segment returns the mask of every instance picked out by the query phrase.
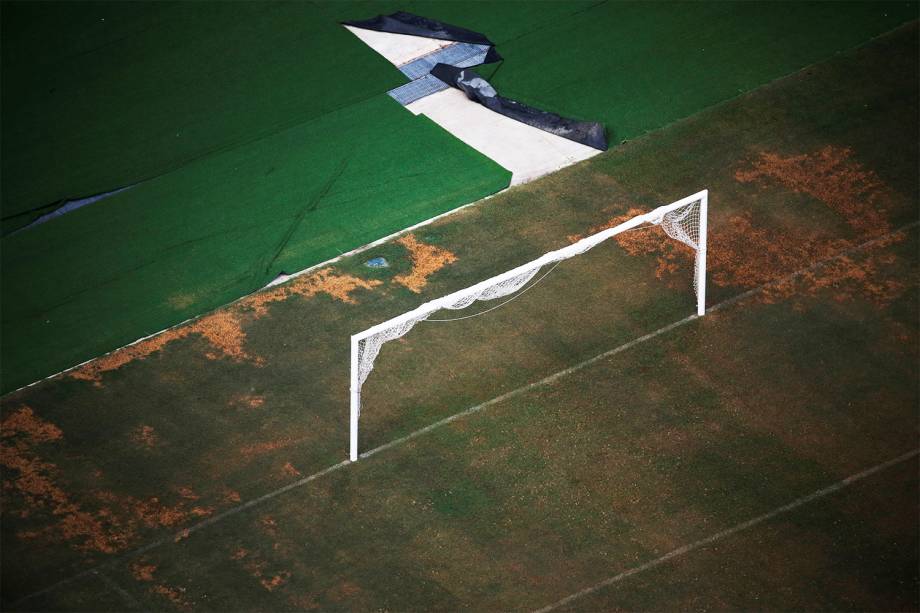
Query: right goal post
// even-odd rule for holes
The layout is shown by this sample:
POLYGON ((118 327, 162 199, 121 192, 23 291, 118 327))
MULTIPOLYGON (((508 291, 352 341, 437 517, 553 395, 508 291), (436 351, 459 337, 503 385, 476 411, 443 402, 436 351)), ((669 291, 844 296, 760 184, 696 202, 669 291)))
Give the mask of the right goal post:
POLYGON ((701 316, 705 314, 708 190, 703 190, 690 196, 629 219, 618 225, 593 234, 561 249, 549 252, 534 260, 471 286, 423 304, 413 310, 376 325, 351 336, 350 415, 350 461, 358 461, 358 429, 361 406, 361 387, 373 368, 374 362, 383 344, 406 335, 416 324, 442 309, 464 309, 477 301, 492 300, 510 295, 524 286, 544 267, 584 253, 601 243, 621 233, 644 226, 657 225, 671 238, 688 246, 695 251, 693 285, 697 300, 696 314, 701 316))

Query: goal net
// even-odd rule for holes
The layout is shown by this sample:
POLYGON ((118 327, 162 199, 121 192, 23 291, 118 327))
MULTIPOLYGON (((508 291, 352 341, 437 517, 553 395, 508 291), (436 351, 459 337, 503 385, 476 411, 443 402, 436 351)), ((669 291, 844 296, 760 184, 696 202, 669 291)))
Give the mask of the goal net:
POLYGON ((466 308, 476 302, 494 300, 513 294, 522 288, 545 267, 582 254, 608 239, 627 231, 657 224, 669 237, 690 247, 695 251, 693 285, 697 300, 697 316, 705 314, 706 247, 708 191, 704 190, 673 203, 659 207, 647 213, 633 217, 616 226, 588 236, 564 248, 549 252, 538 258, 515 268, 466 288, 423 304, 415 309, 351 336, 350 439, 350 461, 358 461, 358 427, 361 405, 361 388, 371 371, 383 344, 404 336, 419 322, 427 319, 436 312, 443 309, 457 310, 466 308))

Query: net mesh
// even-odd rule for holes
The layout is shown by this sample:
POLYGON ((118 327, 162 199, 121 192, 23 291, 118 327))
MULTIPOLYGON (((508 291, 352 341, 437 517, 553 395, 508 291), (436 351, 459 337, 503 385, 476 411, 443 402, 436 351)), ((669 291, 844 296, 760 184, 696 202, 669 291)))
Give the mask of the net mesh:
POLYGON ((665 213, 661 219, 660 226, 668 236, 692 248, 695 252, 693 282, 694 292, 698 293, 699 289, 698 285, 699 281, 698 276, 700 265, 699 239, 700 225, 700 203, 696 202, 681 208, 665 213))
MULTIPOLYGON (((372 370, 383 343, 403 337, 419 322, 425 320, 440 309, 463 309, 478 301, 494 300, 514 293, 528 283, 543 267, 581 254, 617 234, 640 226, 635 226, 618 231, 615 227, 587 237, 565 248, 547 254, 530 263, 519 267, 510 277, 506 274, 478 284, 422 306, 405 316, 395 319, 393 323, 358 341, 357 346, 357 384, 359 390, 372 370)), ((653 210, 646 222, 660 226, 668 236, 694 249, 696 253, 693 281, 694 291, 698 291, 700 213, 701 201, 697 200, 656 217, 653 210)))

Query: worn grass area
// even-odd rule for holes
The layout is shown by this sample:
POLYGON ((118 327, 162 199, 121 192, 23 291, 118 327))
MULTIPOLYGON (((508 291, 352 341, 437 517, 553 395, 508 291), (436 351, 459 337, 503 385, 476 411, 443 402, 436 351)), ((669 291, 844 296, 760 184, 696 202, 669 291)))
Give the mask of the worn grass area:
MULTIPOLYGON (((536 608, 917 446, 917 230, 899 232, 862 250, 852 248, 917 220, 916 127, 917 31, 912 26, 862 48, 533 184, 516 189, 379 249, 394 267, 370 271, 361 264, 373 252, 235 304, 160 340, 3 398, 3 597, 5 608, 282 609, 396 610, 536 608), (831 257, 827 264, 578 372, 340 470, 186 536, 182 530, 343 460, 347 449, 348 335, 430 299, 511 267, 628 213, 676 199, 703 187, 711 189, 711 305, 831 257), (107 561, 103 575, 88 574, 20 603, 20 598, 107 561), (154 540, 159 547, 132 554, 154 540)), ((529 293, 486 317, 448 324, 421 324, 403 341, 386 345, 363 392, 362 449, 372 448, 685 317, 693 311, 689 260, 659 234, 631 234, 562 265, 529 293)), ((827 582, 853 585, 840 602, 859 608, 916 608, 916 535, 894 511, 890 533, 865 527, 859 505, 835 507, 830 506, 802 524, 798 563, 827 582), (860 530, 845 564, 825 564, 837 549, 821 518, 860 530), (886 583, 865 568, 883 566, 900 579, 886 583)), ((758 592, 723 578, 708 585, 707 597, 753 609, 758 592)), ((676 570, 672 590, 624 601, 623 608, 674 608, 683 602, 676 570)), ((891 510, 915 504, 916 481, 888 491, 891 510)), ((794 607, 807 600, 809 592, 793 589, 770 603, 794 607)), ((731 555, 751 562, 742 544, 731 555)), ((782 556, 781 542, 763 556, 782 556)), ((763 582, 782 582, 779 569, 763 582)))

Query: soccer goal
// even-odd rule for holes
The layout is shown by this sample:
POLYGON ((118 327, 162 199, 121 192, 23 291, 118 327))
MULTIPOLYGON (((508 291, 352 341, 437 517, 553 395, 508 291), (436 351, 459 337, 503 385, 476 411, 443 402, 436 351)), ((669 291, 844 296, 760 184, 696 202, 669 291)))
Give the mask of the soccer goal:
POLYGON ((659 225, 669 237, 691 247, 695 252, 693 284, 697 300, 697 316, 705 314, 706 274, 706 252, 708 191, 704 190, 685 198, 629 219, 618 225, 586 237, 564 248, 546 253, 541 257, 471 286, 423 304, 413 310, 376 325, 351 336, 350 425, 350 461, 358 461, 358 430, 361 407, 361 388, 371 371, 383 344, 404 336, 419 322, 429 318, 432 314, 442 309, 463 309, 478 301, 488 301, 511 295, 521 289, 545 267, 582 254, 603 242, 621 233, 654 225, 659 225))

